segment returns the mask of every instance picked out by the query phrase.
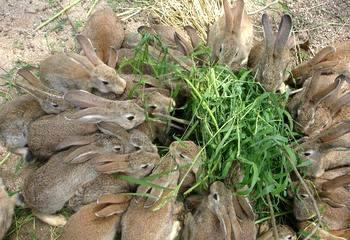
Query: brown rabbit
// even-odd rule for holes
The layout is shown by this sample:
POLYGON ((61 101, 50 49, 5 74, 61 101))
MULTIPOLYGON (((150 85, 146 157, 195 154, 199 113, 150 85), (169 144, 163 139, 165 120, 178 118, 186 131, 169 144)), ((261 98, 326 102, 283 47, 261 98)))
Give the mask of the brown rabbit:
POLYGON ((126 83, 125 80, 120 77, 112 67, 106 65, 97 56, 89 39, 81 35, 77 35, 77 39, 87 57, 72 53, 61 53, 53 55, 42 61, 40 65, 41 80, 45 85, 62 93, 66 93, 68 90, 75 89, 82 89, 91 92, 93 88, 94 88, 103 93, 112 92, 116 94, 120 94, 124 92, 126 83))
MULTIPOLYGON (((322 49, 311 59, 299 65, 292 70, 291 78, 298 80, 298 84, 300 85, 307 79, 313 75, 315 71, 321 70, 326 73, 330 73, 343 74, 350 77, 350 67, 348 63, 350 59, 350 41, 346 41, 337 43, 332 46, 328 46, 322 49)), ((290 78, 290 82, 292 81, 290 78)))
MULTIPOLYGON (((333 177, 336 176, 334 172, 330 174, 326 172, 325 175, 330 175, 333 179, 327 179, 327 176, 322 176, 323 179, 316 179, 315 188, 308 182, 313 195, 317 200, 317 204, 319 209, 324 209, 321 213, 323 222, 327 227, 327 229, 334 230, 338 230, 348 228, 350 225, 350 218, 349 199, 350 193, 343 186, 350 183, 350 179, 347 175, 347 182, 340 184, 338 182, 338 177, 333 177), (325 183, 326 183, 332 187, 323 189, 322 188, 325 183)), ((293 211, 295 216, 298 221, 305 221, 312 218, 316 215, 315 210, 310 197, 305 189, 301 186, 297 194, 294 198, 294 202, 293 211)), ((338 169, 334 171, 339 172, 338 169)))
POLYGON ((20 155, 24 160, 28 161, 32 160, 32 155, 28 148, 28 128, 31 122, 46 114, 42 109, 40 105, 34 97, 26 95, 22 95, 24 96, 19 96, 12 100, 2 105, 0 111, 0 140, 1 144, 7 148, 11 152, 20 155))
MULTIPOLYGON (((97 132, 97 128, 96 124, 92 123, 88 123, 77 121, 69 120, 65 117, 72 111, 68 111, 57 115, 47 115, 40 118, 32 122, 28 128, 28 145, 33 155, 40 159, 46 159, 53 155, 54 153, 70 146, 74 145, 74 139, 77 138, 81 141, 88 143, 96 139, 90 137, 93 133, 97 132), (81 138, 85 136, 87 138, 83 141, 81 138), (69 144, 64 144, 63 141, 69 142, 69 144)), ((82 143, 76 142, 80 145, 82 143)))
POLYGON ((34 97, 39 103, 41 107, 46 113, 51 114, 56 114, 66 110, 72 107, 70 104, 63 99, 63 95, 56 91, 47 87, 40 82, 40 80, 35 77, 29 70, 23 69, 19 69, 17 73, 25 79, 29 84, 20 83, 16 80, 16 85, 34 97))
POLYGON ((346 128, 349 132, 349 123, 344 123, 338 125, 335 127, 328 130, 324 133, 319 134, 315 139, 312 139, 300 145, 297 150, 302 159, 309 161, 311 161, 311 166, 308 167, 307 171, 307 175, 314 177, 319 177, 323 175, 326 170, 331 169, 338 167, 346 166, 350 165, 349 150, 347 146, 348 145, 346 137, 349 135, 346 133, 342 134, 346 128))
POLYGON ((264 31, 264 41, 259 43, 253 47, 250 53, 248 63, 248 67, 253 68, 256 76, 256 80, 261 83, 264 88, 268 91, 275 91, 282 87, 283 82, 287 80, 289 72, 288 67, 291 62, 289 49, 288 42, 289 37, 292 27, 292 21, 290 15, 282 15, 280 25, 277 33, 275 37, 266 12, 262 17, 262 23, 264 31))
POLYGON ((97 123, 102 121, 109 122, 113 122, 118 124, 126 129, 131 129, 139 125, 144 122, 145 118, 145 112, 134 100, 118 101, 109 100, 102 97, 97 96, 85 91, 79 90, 71 90, 66 93, 64 97, 65 100, 76 106, 84 109, 67 115, 67 118, 74 120, 79 120, 83 122, 97 123))
POLYGON ((113 53, 111 55, 111 51, 116 51, 112 49, 119 49, 121 46, 124 39, 125 34, 123 26, 120 19, 116 15, 110 7, 106 7, 95 11, 89 18, 86 24, 82 33, 86 38, 90 39, 95 49, 97 57, 102 60, 102 62, 115 69, 116 60, 112 58, 115 58, 117 54, 113 53))
POLYGON ((228 0, 223 0, 224 16, 220 17, 209 29, 208 38, 208 45, 212 50, 212 60, 218 60, 219 63, 228 65, 232 70, 238 70, 247 63, 249 53, 253 45, 253 25, 250 19, 244 9, 244 0, 237 0, 233 8, 230 7, 228 0))
POLYGON ((130 196, 121 194, 115 195, 108 194, 110 195, 105 195, 98 199, 97 203, 92 203, 83 207, 76 213, 70 218, 65 227, 63 233, 59 239, 64 240, 82 240, 80 239, 89 240, 114 240, 116 233, 120 231, 120 223, 121 217, 123 213, 127 209, 130 200, 130 196))
MULTIPOLYGON (((278 236, 277 240, 297 240, 297 238, 296 234, 292 228, 287 225, 277 225, 276 228, 277 228, 278 236)), ((269 230, 258 237, 257 240, 267 240, 274 239, 273 230, 271 227, 269 230)))
POLYGON ((205 198, 204 198, 194 214, 188 213, 185 219, 182 239, 186 240, 205 239, 223 239, 221 240, 228 239, 256 239, 256 229, 254 221, 254 213, 248 201, 244 197, 238 196, 233 196, 230 190, 226 188, 222 182, 214 182, 210 187, 210 194, 205 198), (249 205, 249 208, 244 207, 249 205))
POLYGON ((313 135, 318 133, 331 125, 342 121, 346 121, 349 109, 348 106, 349 100, 349 93, 341 94, 343 86, 344 87, 348 88, 348 84, 344 75, 339 75, 332 83, 321 92, 319 88, 320 76, 320 70, 313 75, 313 77, 306 84, 304 96, 297 111, 297 116, 298 128, 304 133, 308 135, 313 135))
POLYGON ((16 195, 12 197, 9 197, 5 189, 5 187, 1 177, 0 178, 0 239, 3 239, 6 233, 10 227, 12 222, 12 218, 14 214, 14 210, 16 202, 16 195))

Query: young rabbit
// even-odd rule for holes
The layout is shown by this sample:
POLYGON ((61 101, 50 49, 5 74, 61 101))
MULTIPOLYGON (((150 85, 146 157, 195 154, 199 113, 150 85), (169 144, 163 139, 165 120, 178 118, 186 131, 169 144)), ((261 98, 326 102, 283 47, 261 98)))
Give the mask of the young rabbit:
MULTIPOLYGON (((310 189, 313 196, 316 200, 319 209, 322 209, 321 216, 322 216, 322 220, 326 227, 331 230, 338 230, 348 228, 350 225, 350 217, 349 200, 350 194, 348 190, 343 187, 339 187, 338 181, 337 177, 327 181, 320 179, 316 179, 316 189, 309 183, 310 189), (331 193, 329 193, 330 189, 322 190, 322 185, 326 183, 332 186, 332 185, 336 185, 331 189, 331 193)), ((300 185, 299 191, 295 197, 294 196, 293 209, 294 215, 298 221, 305 221, 314 217, 316 214, 314 207, 311 200, 311 196, 309 196, 306 190, 300 185)), ((349 176, 347 176, 347 182, 342 184, 343 185, 349 184, 350 182, 349 176)), ((332 173, 331 176, 335 174, 332 173)))
MULTIPOLYGON (((169 181, 158 204, 152 207, 146 206, 147 199, 143 198, 139 199, 134 198, 131 202, 129 207, 122 218, 122 240, 172 240, 176 238, 180 229, 180 222, 177 220, 180 213, 181 207, 175 200, 171 192, 176 186, 179 173, 176 171, 168 174, 169 181)), ((143 192, 138 190, 138 194, 143 192)))
POLYGON ((253 68, 258 82, 260 82, 266 91, 275 91, 281 88, 284 81, 287 80, 289 72, 288 67, 291 62, 290 57, 290 53, 288 43, 289 36, 292 28, 292 21, 290 15, 282 15, 280 25, 277 33, 275 37, 266 12, 262 17, 262 23, 264 31, 264 41, 259 43, 253 47, 250 53, 248 63, 248 67, 253 68))
POLYGON ((124 39, 125 34, 123 26, 120 19, 116 15, 110 7, 106 7, 95 11, 89 18, 86 24, 82 33, 85 37, 91 40, 91 42, 95 49, 97 57, 102 60, 102 62, 113 68, 115 68, 116 59, 112 59, 115 58, 117 54, 111 52, 116 51, 112 49, 119 49, 121 46, 124 39))
POLYGON ((71 105, 63 99, 63 95, 52 89, 50 89, 41 83, 39 79, 38 79, 28 70, 24 69, 20 69, 17 73, 25 79, 29 84, 20 83, 16 80, 16 85, 34 97, 39 103, 41 107, 46 113, 51 114, 56 114, 64 111, 72 107, 71 105))
POLYGON ((89 39, 81 35, 77 35, 77 40, 82 47, 87 57, 72 53, 61 53, 53 55, 42 61, 40 65, 41 80, 45 85, 62 93, 66 93, 68 90, 75 89, 80 89, 91 92, 94 88, 103 93, 112 92, 116 94, 120 94, 124 92, 126 83, 125 80, 120 77, 112 67, 106 65, 97 56, 89 39))
POLYGON ((0 178, 0 239, 3 239, 6 233, 10 227, 12 222, 12 219, 16 202, 16 196, 10 197, 8 195, 5 189, 5 187, 1 177, 0 178))
POLYGON ((128 175, 132 175, 136 177, 145 176, 151 172, 159 157, 157 153, 152 153, 141 151, 134 152, 129 154, 117 154, 113 146, 106 145, 105 147, 101 147, 99 152, 91 152, 79 151, 79 148, 74 148, 66 151, 60 152, 52 156, 50 160, 44 165, 35 171, 26 181, 24 185, 22 195, 25 203, 28 207, 32 208, 34 212, 42 214, 52 214, 61 209, 67 201, 74 197, 81 187, 90 182, 95 180, 102 172, 111 173, 123 173, 128 175))
POLYGON ((233 196, 231 191, 225 187, 225 185, 221 182, 214 182, 210 187, 210 193, 207 197, 203 199, 200 205, 193 215, 189 212, 186 216, 184 224, 184 229, 182 239, 186 240, 205 239, 220 239, 224 240, 229 239, 256 239, 256 229, 254 221, 254 213, 251 207, 247 208, 244 206, 250 206, 249 202, 244 197, 238 196, 233 196))
POLYGON ((67 111, 56 115, 47 115, 40 118, 32 122, 28 128, 28 145, 33 155, 39 159, 45 160, 54 154, 54 153, 70 146, 79 145, 87 143, 96 139, 92 138, 90 136, 98 130, 96 124, 77 121, 67 119, 66 117, 72 111, 67 111), (75 144, 74 142, 74 138, 77 138, 75 144))
POLYGON ((303 143, 299 145, 296 149, 300 157, 304 160, 312 162, 310 167, 309 165, 306 174, 312 177, 320 177, 326 170, 331 169, 337 167, 346 166, 350 165, 350 159, 348 156, 350 144, 349 131, 350 131, 349 120, 335 125, 323 131, 317 135, 309 139, 303 143))
POLYGON ((74 120, 79 120, 83 122, 93 123, 97 123, 102 121, 109 122, 113 122, 118 124, 126 129, 131 129, 141 124, 145 119, 145 112, 134 100, 118 101, 109 100, 102 97, 97 96, 85 91, 79 90, 71 90, 66 93, 64 97, 65 100, 76 106, 84 109, 73 113, 67 114, 67 118, 74 120))
POLYGON ((303 98, 301 106, 298 108, 297 115, 298 128, 304 133, 308 135, 314 135, 325 129, 331 125, 348 119, 348 114, 349 109, 347 106, 350 101, 349 93, 341 95, 340 93, 344 85, 348 87, 348 83, 344 80, 346 79, 344 75, 340 75, 323 91, 319 91, 320 74, 320 70, 313 75, 310 81, 306 82, 305 94, 303 98))
POLYGON ((350 59, 350 41, 346 41, 337 43, 332 46, 328 46, 320 50, 313 58, 306 62, 302 63, 292 70, 291 78, 298 80, 298 85, 302 84, 305 80, 313 75, 315 71, 322 69, 322 71, 329 74, 330 73, 343 74, 350 77, 350 67, 348 63, 350 59))
POLYGON ((208 38, 208 45, 212 50, 212 60, 218 60, 219 63, 228 65, 232 70, 238 70, 248 62, 248 56, 253 44, 253 25, 250 19, 247 15, 244 9, 244 0, 237 0, 233 8, 230 7, 228 0, 223 0, 224 16, 220 17, 209 29, 208 38))
POLYGON ((31 122, 46 114, 42 109, 40 105, 34 97, 26 95, 22 95, 24 96, 19 96, 12 100, 2 105, 0 111, 0 140, 1 144, 7 148, 11 152, 19 155, 27 161, 31 161, 32 156, 28 148, 28 138, 27 140, 28 132, 28 128, 31 122))
POLYGON ((65 226, 63 233, 59 239, 64 240, 82 240, 80 239, 89 240, 114 240, 116 233, 120 231, 120 223, 121 217, 129 205, 130 196, 121 194, 113 195, 109 194, 103 196, 97 200, 97 203, 92 203, 81 208, 78 212, 71 216, 71 217, 65 226))

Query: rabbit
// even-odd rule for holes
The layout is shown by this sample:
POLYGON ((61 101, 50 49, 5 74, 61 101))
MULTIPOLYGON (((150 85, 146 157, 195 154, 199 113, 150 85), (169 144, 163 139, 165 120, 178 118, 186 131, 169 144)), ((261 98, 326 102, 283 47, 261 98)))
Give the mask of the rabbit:
POLYGON ((31 122, 46 114, 42 109, 40 105, 34 97, 27 95, 21 95, 23 96, 18 96, 14 99, 2 105, 0 111, 0 142, 11 152, 21 156, 25 160, 28 162, 32 160, 33 157, 31 153, 28 148, 28 128, 31 122))
POLYGON ((85 91, 81 90, 71 90, 64 95, 64 99, 69 102, 75 106, 85 109, 79 111, 67 114, 67 119, 78 120, 84 122, 93 123, 97 123, 102 121, 109 122, 114 122, 126 129, 131 129, 139 125, 144 122, 145 118, 145 112, 134 100, 120 101, 115 101, 106 99, 102 97, 97 96, 85 91))
POLYGON ((344 237, 340 235, 344 234, 343 231, 346 234, 346 230, 332 231, 327 230, 316 226, 316 223, 312 222, 302 222, 297 224, 300 231, 302 231, 306 233, 310 233, 313 231, 315 231, 314 237, 318 237, 319 239, 326 240, 346 240, 350 238, 347 237, 348 235, 345 235, 345 237, 344 237))
MULTIPOLYGON (((277 240, 297 240, 297 237, 295 232, 289 226, 285 225, 278 225, 276 226, 277 228, 278 236, 277 240)), ((271 227, 269 230, 261 235, 256 239, 261 240, 267 240, 274 239, 273 233, 273 229, 271 227)))
POLYGON ((89 240, 113 240, 117 232, 120 232, 120 223, 123 212, 127 209, 131 196, 120 194, 115 195, 109 194, 103 196, 97 200, 97 203, 92 203, 81 208, 78 212, 71 216, 64 228, 63 233, 59 239, 64 240, 82 240, 80 239, 89 240))
MULTIPOLYGON (((171 240, 176 238, 180 230, 180 224, 177 219, 181 213, 182 209, 181 205, 175 201, 174 197, 171 194, 171 189, 176 188, 177 180, 179 175, 179 171, 172 171, 164 178, 168 178, 166 187, 159 202, 152 206, 145 206, 148 201, 144 198, 139 199, 133 198, 129 207, 123 216, 121 223, 122 229, 121 240, 127 240, 131 239, 134 240, 171 240)), ((144 192, 139 190, 136 192, 141 194, 144 192)), ((173 170, 173 168, 167 168, 167 170, 173 170)))
POLYGON ((320 177, 327 169, 331 169, 337 167, 346 166, 350 164, 350 160, 347 155, 349 147, 350 147, 349 142, 349 134, 350 128, 348 120, 347 122, 342 122, 331 127, 323 131, 317 135, 311 138, 299 145, 296 149, 302 160, 311 161, 311 166, 308 166, 306 173, 308 176, 315 177, 320 177))
POLYGON ((15 195, 11 197, 7 194, 2 178, 0 176, 0 239, 3 239, 6 233, 10 227, 12 222, 12 218, 14 214, 14 210, 16 203, 16 198, 17 196, 15 195))
POLYGON ((292 27, 292 21, 290 16, 286 14, 282 16, 278 32, 275 37, 267 15, 266 13, 262 15, 262 23, 264 31, 264 41, 259 43, 253 47, 250 53, 248 63, 248 67, 254 69, 256 80, 261 83, 265 90, 271 92, 281 89, 284 82, 288 77, 289 72, 288 68, 291 62, 289 49, 292 47, 288 42, 289 37, 292 27))
POLYGON ((120 19, 116 15, 110 7, 106 7, 101 9, 96 10, 89 18, 83 30, 82 35, 89 39, 94 47, 96 52, 97 57, 104 63, 113 68, 115 68, 116 59, 111 59, 116 57, 115 53, 110 54, 110 52, 120 48, 123 42, 125 35, 124 29, 120 19))
MULTIPOLYGON (((350 184, 350 175, 348 175, 350 171, 349 167, 342 169, 329 170, 320 177, 315 179, 313 187, 309 181, 308 184, 310 189, 316 200, 319 209, 323 209, 321 213, 322 217, 322 220, 330 230, 338 230, 348 228, 350 224, 350 208, 349 210, 350 202, 349 203, 350 192, 343 186, 350 184), (343 175, 345 171, 347 175, 343 175)), ((305 221, 315 216, 315 210, 310 197, 304 187, 300 185, 299 191, 294 198, 293 207, 293 211, 295 216, 298 221, 305 221)))
POLYGON ((162 158, 159 165, 153 170, 152 175, 157 177, 153 180, 153 184, 162 186, 164 188, 155 188, 150 186, 144 185, 139 187, 138 190, 139 193, 148 193, 152 196, 145 201, 144 206, 147 207, 151 207, 159 201, 163 194, 163 189, 168 187, 170 183, 174 182, 178 183, 181 182, 180 190, 181 194, 185 189, 189 187, 195 182, 199 169, 201 162, 202 158, 196 159, 196 158, 199 153, 200 149, 194 142, 190 141, 175 141, 170 144, 169 148, 169 152, 162 158), (187 176, 186 174, 192 164, 194 160, 196 161, 193 165, 187 176))
POLYGON ((224 16, 220 17, 209 29, 208 36, 208 46, 212 49, 211 60, 217 60, 221 64, 225 64, 233 70, 238 70, 247 63, 249 53, 253 45, 253 39, 254 35, 253 30, 253 25, 250 19, 244 9, 244 0, 237 0, 233 8, 230 7, 228 0, 223 0, 224 16))
POLYGON ((125 80, 120 77, 112 67, 106 65, 97 56, 89 39, 82 35, 78 35, 77 39, 87 57, 72 53, 60 53, 50 56, 40 63, 40 72, 41 74, 40 79, 45 85, 62 93, 66 93, 68 90, 75 89, 82 89, 91 92, 93 88, 94 88, 103 93, 112 92, 116 94, 120 94, 124 92, 126 83, 125 80))
POLYGON ((139 44, 142 38, 142 35, 138 32, 133 32, 125 34, 124 40, 122 44, 121 48, 128 49, 136 48, 139 44))
POLYGON ((204 198, 194 214, 188 213, 185 218, 182 239, 186 240, 203 239, 256 239, 256 233, 257 233, 254 221, 255 216, 248 201, 244 197, 237 195, 232 195, 231 191, 225 187, 225 185, 221 182, 213 182, 210 187, 210 192, 208 196, 204 198))
POLYGON ((333 124, 347 120, 347 117, 349 109, 347 105, 349 101, 349 93, 339 96, 343 85, 348 85, 345 75, 340 75, 322 92, 319 91, 320 71, 317 71, 307 84, 301 106, 297 109, 297 121, 299 130, 308 135, 315 135, 333 124))
POLYGON ((55 115, 47 115, 40 118, 32 122, 28 128, 28 146, 32 153, 37 159, 41 160, 45 160, 51 156, 56 152, 68 147, 87 142, 88 143, 95 140, 93 137, 91 140, 91 135, 97 132, 98 128, 97 128, 96 124, 77 121, 67 119, 67 115, 68 115, 73 111, 68 111, 55 115), (74 138, 79 138, 77 139, 83 143, 74 143, 74 138), (67 144, 62 143, 63 141, 67 141, 67 144))
POLYGON ((337 43, 332 46, 328 46, 320 50, 313 58, 308 61, 302 63, 293 69, 290 79, 290 82, 292 82, 292 78, 297 80, 298 85, 304 84, 302 83, 314 74, 314 72, 320 69, 324 72, 329 74, 330 73, 343 74, 350 77, 350 67, 348 63, 350 59, 350 41, 346 41, 337 43))
POLYGON ((53 214, 62 208, 66 202, 70 200, 83 185, 95 180, 101 173, 122 173, 139 177, 145 176, 151 172, 159 157, 157 153, 145 152, 141 150, 128 154, 118 154, 113 146, 107 145, 96 151, 82 151, 78 148, 74 148, 60 152, 52 156, 50 160, 31 175, 25 181, 22 193, 25 205, 31 208, 34 212, 38 212, 42 214, 53 214))
POLYGON ((48 88, 40 82, 40 80, 35 77, 30 71, 22 68, 18 70, 17 74, 23 77, 29 84, 20 83, 16 80, 16 86, 17 86, 25 91, 29 94, 33 96, 39 103, 43 111, 49 114, 57 114, 73 107, 67 102, 63 99, 63 95, 52 89, 48 88))

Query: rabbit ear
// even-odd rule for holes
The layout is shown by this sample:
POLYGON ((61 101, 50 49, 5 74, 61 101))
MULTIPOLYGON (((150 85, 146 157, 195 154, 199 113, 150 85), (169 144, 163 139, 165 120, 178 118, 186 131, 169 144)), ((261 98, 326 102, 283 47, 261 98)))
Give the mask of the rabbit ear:
POLYGON ((154 35, 156 35, 156 31, 152 28, 148 26, 141 26, 137 29, 138 33, 143 34, 148 33, 154 35))
POLYGON ((227 33, 231 33, 233 30, 233 17, 234 17, 232 12, 231 7, 228 1, 229 0, 223 0, 224 13, 225 17, 225 29, 227 33))
POLYGON ((201 43, 201 40, 196 30, 196 29, 191 26, 187 25, 189 26, 185 26, 184 29, 187 33, 190 38, 193 48, 197 48, 201 43))
POLYGON ((105 122, 101 122, 97 124, 98 129, 103 133, 109 135, 114 136, 120 139, 129 139, 130 134, 122 127, 118 124, 117 123, 105 122))
POLYGON ((274 38, 272 28, 269 19, 268 15, 265 12, 262 16, 262 23, 264 32, 264 36, 266 49, 272 49, 273 47, 274 38))
POLYGON ((286 14, 282 16, 278 32, 276 38, 274 50, 276 54, 280 54, 285 48, 288 41, 289 37, 292 27, 292 20, 290 16, 286 14))
POLYGON ((93 71, 94 67, 94 66, 88 59, 83 56, 79 55, 78 55, 75 53, 65 53, 66 56, 72 61, 78 64, 86 70, 89 74, 93 71), (82 60, 85 58, 86 60, 87 61, 82 60))
POLYGON ((98 123, 109 119, 108 114, 109 116, 109 112, 104 108, 98 107, 90 107, 92 108, 87 108, 76 112, 71 114, 67 114, 65 117, 70 120, 78 120, 82 122, 93 123, 98 123))
POLYGON ((37 88, 41 88, 43 85, 38 78, 35 77, 29 70, 25 69, 22 68, 17 71, 17 75, 18 74, 29 82, 32 86, 37 88))
POLYGON ((184 37, 180 34, 176 32, 175 32, 174 36, 175 42, 179 48, 180 48, 184 55, 189 56, 193 50, 193 49, 184 37))
POLYGON ((344 81, 346 77, 344 75, 340 75, 335 79, 334 83, 337 86, 324 98, 323 98, 325 103, 328 107, 330 111, 333 116, 338 112, 342 109, 341 108, 349 104, 350 102, 350 93, 348 93, 343 96, 339 98, 339 93, 341 89, 341 86, 344 81))
POLYGON ((255 219, 255 216, 254 211, 249 201, 246 197, 241 196, 237 196, 237 201, 238 199, 239 204, 245 215, 248 219, 253 220, 255 219))
POLYGON ((324 143, 328 143, 334 141, 335 141, 340 137, 350 132, 350 121, 346 121, 338 124, 322 131, 318 136, 315 136, 319 139, 324 143))
POLYGON ((83 108, 95 107, 99 106, 103 106, 111 102, 110 100, 97 96, 89 92, 82 90, 69 90, 64 96, 64 100, 78 107, 83 108))
POLYGON ((97 156, 94 157, 91 161, 91 162, 94 166, 95 170, 98 172, 107 174, 118 173, 124 173, 130 170, 130 166, 129 162, 131 158, 131 154, 123 154, 108 153, 104 154, 101 154, 97 156))
POLYGON ((111 47, 110 46, 109 53, 108 66, 114 69, 115 69, 118 61, 118 57, 117 50, 115 48, 111 47))
POLYGON ((60 143, 57 145, 55 150, 58 151, 65 149, 72 146, 80 146, 89 144, 98 140, 97 136, 95 135, 90 135, 86 136, 72 136, 65 139, 60 143))
POLYGON ((132 195, 122 194, 106 194, 97 199, 97 204, 115 204, 124 203, 130 201, 132 197, 130 196, 132 195))
POLYGON ((127 201, 126 203, 116 204, 108 205, 100 210, 96 212, 95 211, 95 216, 103 218, 109 217, 110 216, 124 213, 127 209, 129 205, 129 204, 127 201))
POLYGON ((327 204, 333 208, 342 208, 346 207, 346 205, 342 203, 340 203, 330 198, 325 197, 321 197, 321 201, 327 204))
POLYGON ((244 0, 237 0, 236 3, 235 7, 232 9, 233 21, 232 29, 233 33, 239 34, 241 31, 241 25, 243 16, 244 8, 244 0))
POLYGON ((66 163, 71 163, 76 164, 83 163, 91 159, 99 153, 100 153, 101 149, 102 148, 91 144, 88 145, 84 146, 78 148, 72 152, 67 155, 63 160, 66 163))
POLYGON ((102 62, 98 57, 90 40, 86 37, 82 35, 77 35, 77 40, 81 46, 83 48, 84 52, 89 60, 90 60, 92 64, 96 66, 101 64, 102 62))
POLYGON ((313 66, 321 62, 322 61, 331 54, 336 52, 336 50, 335 48, 331 46, 327 46, 321 50, 310 60, 309 59, 309 64, 313 66))
POLYGON ((31 85, 27 85, 20 83, 16 82, 15 85, 20 88, 27 92, 29 94, 34 97, 41 103, 45 101, 49 101, 53 102, 57 104, 60 102, 63 103, 62 101, 64 101, 63 96, 59 95, 58 93, 56 94, 51 93, 32 86, 31 85))
POLYGON ((318 71, 318 70, 322 72, 323 73, 333 73, 335 68, 339 63, 339 61, 324 61, 322 62, 321 62, 317 64, 312 67, 312 70, 318 71))
POLYGON ((350 184, 350 175, 342 175, 344 176, 340 176, 326 182, 322 184, 322 190, 328 192, 340 187, 342 187, 346 185, 350 184))

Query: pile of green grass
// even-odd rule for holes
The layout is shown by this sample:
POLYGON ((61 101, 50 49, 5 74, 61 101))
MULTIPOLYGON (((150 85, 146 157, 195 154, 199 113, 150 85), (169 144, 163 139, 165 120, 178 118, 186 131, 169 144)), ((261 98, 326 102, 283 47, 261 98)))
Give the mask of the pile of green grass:
MULTIPOLYGON (((126 63, 133 64, 136 73, 141 63, 147 63, 151 65, 156 75, 161 76, 167 74, 173 78, 185 81, 190 89, 191 95, 184 107, 176 112, 191 122, 183 134, 177 134, 174 139, 192 140, 202 147, 202 152, 206 156, 201 164, 201 173, 196 183, 186 194, 207 189, 210 184, 217 180, 223 181, 239 194, 246 195, 251 199, 260 222, 270 218, 272 208, 276 216, 282 216, 290 212, 287 190, 291 185, 291 174, 295 166, 300 167, 297 156, 290 146, 294 143, 297 135, 293 130, 293 120, 285 108, 288 97, 288 93, 280 94, 265 92, 260 84, 255 81, 251 72, 245 69, 235 73, 220 65, 193 67, 190 72, 184 70, 174 64, 167 62, 167 48, 161 48, 164 55, 156 60, 149 56, 147 47, 149 42, 161 44, 158 38, 146 35, 135 53, 135 58, 126 63), (231 170, 239 163, 241 172, 231 170), (238 180, 238 176, 243 176, 238 180)), ((202 47, 193 54, 193 59, 207 50, 202 47)), ((174 91, 177 95, 182 93, 174 91)))

